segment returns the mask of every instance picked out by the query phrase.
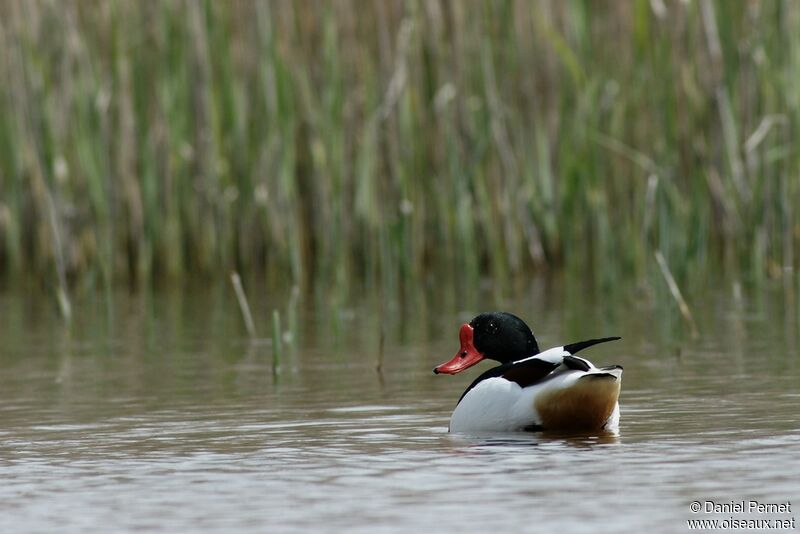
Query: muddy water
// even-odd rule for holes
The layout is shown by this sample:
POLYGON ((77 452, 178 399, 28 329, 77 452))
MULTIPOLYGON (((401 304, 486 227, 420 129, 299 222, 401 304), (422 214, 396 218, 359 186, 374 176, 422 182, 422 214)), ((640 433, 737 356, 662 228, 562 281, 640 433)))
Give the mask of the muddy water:
MULTIPOLYGON (((228 289, 105 299, 87 297, 76 302, 74 323, 63 327, 49 300, 11 292, 0 299, 0 532, 413 532, 418 531, 457 532, 553 532, 687 531, 687 519, 792 520, 800 506, 800 372, 795 315, 781 289, 745 292, 740 299, 725 285, 692 298, 700 336, 693 340, 670 304, 639 296, 569 299, 567 290, 534 288, 512 298, 482 297, 465 309, 443 298, 378 306, 367 300, 352 306, 326 306, 324 297, 301 297, 295 317, 282 323, 292 325, 294 337, 282 350, 279 372, 273 373, 271 339, 248 340, 228 289), (594 348, 585 355, 599 364, 623 364, 622 417, 618 436, 524 434, 465 436, 447 434, 448 416, 463 389, 488 363, 457 376, 434 376, 430 369, 456 351, 458 325, 479 310, 505 307, 531 320, 542 347, 604 335, 623 335, 623 341, 594 348), (734 504, 791 502, 790 512, 692 512, 690 503, 734 504), (382 372, 375 372, 382 348, 382 372)), ((272 305, 256 305, 257 327, 267 333, 272 305)))

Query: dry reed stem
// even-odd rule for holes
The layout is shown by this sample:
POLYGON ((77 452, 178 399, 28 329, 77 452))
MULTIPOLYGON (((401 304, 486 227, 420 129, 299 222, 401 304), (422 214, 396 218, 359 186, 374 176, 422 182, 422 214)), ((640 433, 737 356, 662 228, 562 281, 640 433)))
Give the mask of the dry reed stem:
POLYGON ((655 257, 672 296, 675 300, 684 319, 690 327, 692 336, 694 338, 698 337, 698 330, 691 311, 671 273, 664 257, 660 250, 655 251, 655 257))
POLYGON ((256 333, 254 324, 249 305, 244 291, 242 285, 240 276, 236 271, 231 274, 231 280, 245 324, 248 334, 252 337, 254 337, 256 333))

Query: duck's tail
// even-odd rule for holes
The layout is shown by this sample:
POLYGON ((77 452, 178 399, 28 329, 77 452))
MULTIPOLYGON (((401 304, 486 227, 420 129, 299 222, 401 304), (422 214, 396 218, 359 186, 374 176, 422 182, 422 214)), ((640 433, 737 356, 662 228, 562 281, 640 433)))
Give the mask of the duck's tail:
POLYGON ((618 335, 613 337, 609 337, 592 339, 578 342, 566 345, 564 345, 563 349, 570 354, 573 355, 582 350, 589 347, 597 344, 622 339, 618 335))
POLYGON ((619 365, 613 365, 589 371, 579 379, 607 379, 620 380, 623 372, 623 367, 619 365))

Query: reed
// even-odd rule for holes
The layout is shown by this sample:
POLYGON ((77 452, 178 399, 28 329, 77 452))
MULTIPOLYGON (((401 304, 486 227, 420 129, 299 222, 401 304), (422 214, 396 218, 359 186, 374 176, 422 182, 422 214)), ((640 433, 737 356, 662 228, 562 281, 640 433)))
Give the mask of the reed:
POLYGON ((273 310, 272 319, 272 351, 273 355, 272 368, 273 375, 277 375, 280 368, 282 349, 282 343, 280 315, 279 310, 273 310))
POLYGON ((0 273, 9 279, 27 272, 44 280, 63 270, 67 282, 98 278, 106 289, 120 282, 146 283, 191 275, 211 278, 230 271, 303 286, 316 279, 345 292, 354 279, 380 284, 391 294, 432 275, 465 286, 484 274, 500 280, 541 270, 563 269, 607 287, 621 276, 655 276, 653 252, 662 250, 676 279, 721 268, 757 281, 797 268, 800 157, 793 134, 800 128, 800 5, 789 0, 762 2, 576 2, 511 0, 464 2, 229 2, 166 0, 139 2, 6 0, 0 8, 0 186, 0 273))
POLYGON ((655 258, 670 292, 672 297, 676 303, 682 316, 690 328, 693 337, 697 338, 699 334, 693 315, 689 306, 683 296, 669 268, 663 255, 660 251, 655 251, 655 258))
POLYGON ((253 338, 256 334, 254 322, 248 301, 241 282, 241 276, 235 272, 230 275, 231 280, 240 310, 249 336, 253 338))

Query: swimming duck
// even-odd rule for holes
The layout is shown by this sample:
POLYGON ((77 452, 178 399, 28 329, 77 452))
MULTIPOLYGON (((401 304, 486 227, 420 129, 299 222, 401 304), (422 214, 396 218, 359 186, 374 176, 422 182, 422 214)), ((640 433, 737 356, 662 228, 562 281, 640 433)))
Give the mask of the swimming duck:
POLYGON ((450 432, 541 430, 574 431, 616 430, 619 419, 619 397, 622 367, 618 365, 599 368, 587 360, 574 354, 596 344, 621 339, 610 337, 588 340, 540 351, 532 331, 522 319, 508 312, 490 312, 480 314, 460 328, 460 349, 452 359, 433 368, 436 374, 456 374, 488 358, 502 364, 481 374, 462 394, 450 420, 450 432))

